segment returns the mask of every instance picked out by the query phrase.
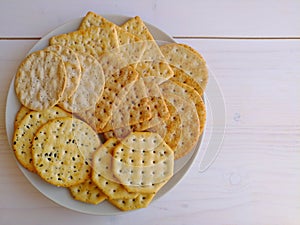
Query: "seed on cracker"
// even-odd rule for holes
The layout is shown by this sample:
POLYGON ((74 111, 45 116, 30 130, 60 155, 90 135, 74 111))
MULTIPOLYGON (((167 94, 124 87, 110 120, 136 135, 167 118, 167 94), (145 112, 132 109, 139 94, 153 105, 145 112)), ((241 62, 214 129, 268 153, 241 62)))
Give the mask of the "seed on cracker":
POLYGON ((53 119, 58 118, 67 117, 71 117, 72 115, 66 112, 58 107, 54 107, 47 110, 40 112, 36 111, 32 111, 28 112, 26 116, 19 122, 15 128, 13 139, 13 149, 16 156, 21 165, 22 165, 30 171, 34 172, 35 170, 32 161, 32 155, 31 151, 32 143, 35 134, 40 127, 44 124, 53 119))
POLYGON ((60 102, 59 105, 60 106, 67 111, 77 113, 83 112, 90 109, 94 107, 100 98, 103 92, 105 83, 105 77, 101 66, 99 62, 95 58, 90 55, 82 54, 78 54, 78 58, 81 66, 81 72, 82 74, 79 85, 77 89, 73 95, 67 99, 60 102))
POLYGON ((174 156, 173 151, 158 134, 147 132, 133 132, 119 143, 115 149, 113 155, 113 172, 114 174, 129 192, 148 193, 155 193, 170 179, 173 174, 174 160, 174 156))
POLYGON ((128 199, 122 199, 124 198, 116 199, 108 199, 108 201, 118 208, 122 210, 122 211, 137 210, 135 209, 145 208, 150 204, 153 199, 155 195, 156 194, 139 194, 137 197, 128 199))
POLYGON ((69 187, 84 182, 89 178, 91 171, 91 161, 92 155, 100 145, 100 140, 96 132, 84 122, 78 119, 65 117, 65 118, 54 119, 45 124, 37 131, 32 144, 33 163, 38 175, 47 182, 56 186, 69 187))
POLYGON ((170 43, 172 44, 168 44, 161 46, 160 47, 160 48, 166 60, 170 65, 175 67, 181 70, 186 74, 192 77, 200 86, 203 91, 205 90, 207 84, 208 78, 208 72, 205 60, 203 58, 197 51, 193 49, 189 46, 175 43, 170 43))
POLYGON ((71 49, 65 46, 57 45, 54 45, 47 47, 46 50, 55 52, 57 54, 61 57, 63 61, 65 66, 67 79, 66 83, 66 87, 63 93, 61 100, 66 99, 72 95, 76 90, 79 84, 81 76, 81 69, 79 60, 76 53, 71 49))
POLYGON ((51 51, 42 50, 29 54, 21 64, 16 75, 15 82, 15 88, 16 94, 22 105, 32 110, 40 111, 51 108, 58 103, 62 96, 66 85, 66 74, 65 67, 63 61, 60 56, 51 51))
POLYGON ((112 166, 112 157, 113 151, 116 146, 119 142, 119 140, 115 138, 111 138, 104 143, 95 153, 93 157, 93 161, 92 180, 104 194, 108 196, 109 199, 117 199, 121 198, 124 199, 133 198, 137 197, 138 193, 130 193, 121 185, 119 180, 113 175, 112 166))
POLYGON ((69 190, 73 198, 79 201, 92 204, 98 204, 104 201, 108 197, 104 194, 103 194, 101 190, 95 185, 91 179, 88 179, 88 180, 80 184, 69 187, 69 190))
POLYGON ((17 113, 14 123, 15 130, 21 120, 30 112, 32 111, 24 106, 21 106, 18 112, 17 113))

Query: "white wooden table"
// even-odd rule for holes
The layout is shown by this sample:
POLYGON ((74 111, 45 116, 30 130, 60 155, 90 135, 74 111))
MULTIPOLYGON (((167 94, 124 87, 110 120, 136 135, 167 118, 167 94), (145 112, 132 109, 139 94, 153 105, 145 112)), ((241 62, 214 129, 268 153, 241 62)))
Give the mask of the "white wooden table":
MULTIPOLYGON (((296 0, 208 0, 161 1, 151 0, 104 1, 86 0, 54 0, 50 1, 34 0, 21 1, 15 0, 2 0, 0 4, 0 92, 3 99, 0 103, 1 113, 0 136, 0 225, 17 224, 29 225, 42 224, 76 224, 141 224, 145 225, 164 224, 244 225, 251 224, 285 225, 300 224, 300 61, 300 1, 296 0), (91 216, 72 211, 55 204, 37 191, 26 179, 18 168, 12 153, 8 145, 5 128, 5 113, 6 97, 10 82, 19 64, 31 47, 44 35, 56 27, 72 19, 85 15, 88 10, 103 14, 120 14, 130 16, 140 15, 142 19, 162 29, 174 37, 176 41, 191 45, 203 55, 218 82, 223 93, 226 111, 226 126, 224 140, 217 159, 206 171, 200 171, 200 155, 186 176, 174 189, 162 198, 152 203, 148 208, 118 216, 91 216)), ((211 140, 204 136, 204 146, 211 140)))

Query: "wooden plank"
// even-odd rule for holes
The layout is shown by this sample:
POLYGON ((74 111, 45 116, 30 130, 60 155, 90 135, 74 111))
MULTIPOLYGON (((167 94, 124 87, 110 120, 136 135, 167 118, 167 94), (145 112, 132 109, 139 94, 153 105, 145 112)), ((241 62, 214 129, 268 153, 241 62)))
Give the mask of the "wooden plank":
POLYGON ((44 1, 28 0, 20 8, 20 2, 17 0, 2 0, 0 10, 0 37, 41 37, 53 29, 71 20, 85 15, 87 11, 94 11, 101 14, 120 14, 130 16, 140 15, 146 21, 158 27, 173 36, 181 36, 188 37, 192 36, 203 37, 300 37, 300 22, 299 18, 300 4, 299 0, 262 0, 244 1, 228 0, 220 1, 216 0, 204 1, 187 0, 183 1, 176 1, 176 4, 166 1, 147 0, 141 1, 137 0, 119 1, 114 1, 74 0, 71 4, 67 1, 54 0, 50 2, 44 1))

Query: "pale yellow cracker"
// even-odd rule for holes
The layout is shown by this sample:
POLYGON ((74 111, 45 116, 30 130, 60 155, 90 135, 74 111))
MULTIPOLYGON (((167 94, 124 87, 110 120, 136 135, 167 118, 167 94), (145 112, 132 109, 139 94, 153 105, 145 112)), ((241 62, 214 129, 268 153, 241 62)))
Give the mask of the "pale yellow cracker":
POLYGON ((78 30, 73 32, 52 37, 50 40, 50 45, 61 45, 69 47, 74 50, 78 52, 89 54, 93 56, 97 59, 105 52, 108 52, 114 49, 119 47, 118 42, 117 31, 116 33, 115 27, 110 26, 107 24, 103 24, 99 27, 94 27, 94 26, 84 30, 78 30))
POLYGON ((92 178, 93 182, 101 189, 104 194, 108 196, 109 199, 117 199, 121 198, 124 199, 133 198, 137 197, 138 193, 130 193, 120 184, 119 180, 114 177, 112 169, 112 156, 115 146, 119 143, 119 139, 113 138, 106 141, 94 154, 92 164, 93 165, 92 178))
POLYGON ((81 76, 81 69, 79 60, 76 53, 71 49, 65 46, 57 45, 54 45, 47 47, 46 50, 52 51, 59 55, 62 59, 64 63, 66 71, 67 79, 66 83, 66 87, 63 93, 61 100, 66 99, 72 95, 76 90, 79 84, 81 76))
POLYGON ((170 147, 172 149, 175 151, 180 140, 182 132, 181 129, 181 122, 180 115, 174 106, 169 102, 165 100, 165 104, 167 105, 170 116, 166 121, 161 121, 161 123, 155 126, 148 129, 146 130, 150 132, 158 133, 170 147))
POLYGON ((128 32, 118 26, 100 15, 97 14, 93 12, 88 12, 81 22, 79 29, 81 30, 88 29, 91 27, 100 27, 105 25, 107 26, 114 27, 116 31, 118 40, 119 47, 118 49, 114 49, 114 53, 118 53, 119 56, 123 58, 123 60, 126 60, 128 65, 134 64, 138 62, 146 47, 145 43, 139 41, 141 39, 131 33, 128 32))
POLYGON ((140 59, 140 63, 137 66, 137 70, 140 72, 141 76, 153 76, 161 79, 155 80, 160 83, 169 78, 173 75, 173 72, 170 66, 169 66, 160 50, 158 45, 147 27, 143 21, 139 16, 130 19, 121 26, 121 28, 135 35, 144 41, 146 45, 143 54, 140 59))
POLYGON ((123 98, 137 79, 138 75, 133 67, 129 66, 117 71, 109 77, 106 80, 103 93, 101 97, 95 106, 95 107, 83 113, 80 113, 79 116, 89 123, 93 128, 97 130, 97 132, 101 132, 112 116, 115 109, 120 103, 123 98))
POLYGON ((198 119, 200 123, 200 133, 201 135, 203 131, 205 126, 206 120, 206 110, 204 102, 201 96, 191 87, 190 86, 183 83, 172 80, 169 80, 160 86, 163 94, 174 94, 188 101, 193 104, 196 110, 198 115, 198 119))
POLYGON ((112 130, 140 123, 150 119, 152 115, 149 104, 149 98, 147 95, 147 91, 143 79, 139 79, 131 86, 126 96, 123 96, 121 103, 117 107, 113 107, 112 116, 108 122, 102 130, 102 132, 106 132, 112 130))
POLYGON ((104 201, 107 197, 106 195, 102 193, 102 191, 98 188, 96 184, 95 185, 91 179, 88 179, 88 180, 80 184, 69 187, 69 190, 73 198, 79 201, 91 204, 98 204, 104 201))
POLYGON ((32 111, 24 106, 21 106, 18 112, 17 113, 14 123, 14 127, 16 128, 20 121, 30 112, 32 111))
POLYGON ((54 107, 47 110, 40 112, 34 111, 30 111, 18 124, 15 128, 13 139, 13 149, 16 156, 21 165, 30 171, 34 172, 35 170, 32 161, 32 156, 31 152, 32 142, 35 134, 40 127, 44 124, 51 120, 56 118, 67 117, 71 117, 72 115, 66 112, 58 107, 54 107))
POLYGON ((173 77, 170 78, 171 81, 179 82, 188 85, 196 90, 200 96, 202 96, 204 92, 204 91, 199 83, 190 76, 184 72, 184 71, 173 66, 171 66, 174 73, 173 77))
POLYGON ((18 71, 15 78, 15 88, 16 94, 22 105, 23 105, 32 110, 41 111, 53 107, 60 100, 65 88, 66 84, 66 73, 64 64, 62 59, 58 55, 51 51, 46 51, 43 50, 32 53, 26 57, 19 67, 18 71))
POLYGON ((79 85, 77 89, 70 98, 60 102, 60 106, 67 111, 77 113, 83 112, 90 109, 94 107, 100 98, 103 92, 105 84, 105 77, 101 66, 99 62, 95 58, 90 55, 78 53, 78 57, 81 67, 81 72, 82 74, 79 85))
POLYGON ((175 43, 170 43, 172 44, 168 44, 161 46, 160 47, 160 48, 168 63, 173 66, 183 71, 188 75, 192 77, 200 86, 203 91, 205 90, 208 80, 208 71, 205 60, 203 58, 199 53, 196 53, 196 50, 191 50, 191 47, 189 46, 184 45, 175 43))
POLYGON ((69 187, 84 182, 89 178, 91 171, 91 161, 92 155, 100 145, 100 140, 96 132, 93 131, 91 127, 84 122, 78 119, 65 117, 65 118, 54 119, 42 126, 37 132, 34 138, 32 146, 33 163, 38 175, 47 182, 56 186, 69 187))
POLYGON ((139 16, 135 16, 124 23, 121 27, 122 28, 127 31, 139 37, 143 40, 154 40, 154 39, 147 27, 139 16))
POLYGON ((120 142, 116 147, 113 154, 113 173, 120 181, 129 192, 150 193, 155 193, 173 176, 174 159, 174 155, 172 150, 158 134, 147 132, 133 132, 120 142))
POLYGON ((123 211, 136 210, 136 209, 145 208, 150 204, 153 199, 155 195, 156 194, 139 194, 137 197, 128 199, 109 199, 109 202, 113 204, 115 206, 123 211))
POLYGON ((196 144, 199 138, 202 131, 201 128, 201 119, 198 115, 202 116, 203 111, 202 110, 202 99, 196 91, 187 85, 183 88, 179 85, 177 85, 173 82, 165 82, 162 86, 162 92, 165 100, 169 102, 173 105, 180 116, 181 123, 180 128, 181 134, 180 139, 177 145, 176 149, 174 149, 175 153, 175 160, 182 157, 190 152, 196 144), (197 96, 197 98, 193 100, 192 95, 193 97, 197 96), (190 95, 189 91, 190 91, 194 94, 190 95), (197 100, 197 105, 195 104, 197 100))

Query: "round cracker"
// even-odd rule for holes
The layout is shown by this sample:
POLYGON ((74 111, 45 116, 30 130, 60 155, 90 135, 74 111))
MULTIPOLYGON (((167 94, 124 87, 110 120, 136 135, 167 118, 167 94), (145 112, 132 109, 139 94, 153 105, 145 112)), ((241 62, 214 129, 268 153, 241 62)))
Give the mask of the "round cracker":
POLYGON ((81 68, 81 79, 78 87, 71 97, 66 100, 61 101, 59 104, 62 108, 69 112, 78 113, 86 111, 94 107, 100 98, 103 92, 105 83, 105 77, 101 65, 93 56, 81 53, 77 55, 80 62, 81 68))
POLYGON ((16 126, 13 138, 13 149, 16 157, 20 164, 31 172, 35 172, 35 170, 32 161, 31 146, 32 148, 32 141, 37 130, 44 124, 51 120, 56 118, 67 117, 71 117, 71 115, 58 107, 54 107, 47 110, 40 112, 36 111, 32 111, 28 112, 20 122, 16 126))
POLYGON ((191 47, 186 45, 175 43, 170 43, 172 44, 167 44, 160 47, 161 51, 165 57, 166 61, 172 66, 177 68, 183 71, 188 75, 192 77, 200 86, 203 91, 205 90, 208 80, 208 71, 205 60, 204 59, 198 52, 191 47))
POLYGON ((62 100, 65 99, 69 98, 76 90, 79 84, 81 76, 81 69, 79 60, 76 53, 72 49, 65 46, 57 45, 54 45, 47 47, 46 50, 52 51, 59 55, 62 59, 64 63, 66 71, 67 78, 66 85, 65 89, 61 98, 62 100))
POLYGON ((24 61, 20 65, 17 73, 15 79, 15 90, 16 94, 22 105, 23 105, 32 110, 41 111, 52 107, 57 104, 61 97, 64 91, 66 84, 66 73, 64 64, 62 59, 58 55, 51 51, 42 50, 40 51, 34 52, 27 56, 24 61))
POLYGON ((50 121, 41 127, 34 138, 32 146, 33 163, 37 172, 41 178, 50 183, 57 186, 69 187, 84 182, 89 178, 91 170, 90 163, 93 152, 100 147, 100 140, 97 134, 91 127, 84 122, 78 119, 65 117, 67 118, 61 118, 50 121))

